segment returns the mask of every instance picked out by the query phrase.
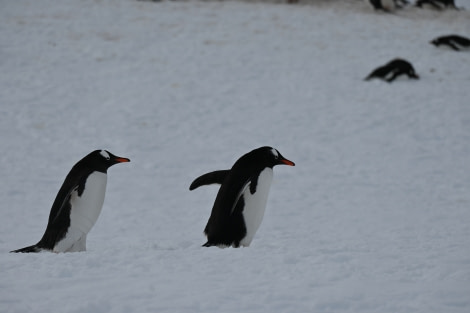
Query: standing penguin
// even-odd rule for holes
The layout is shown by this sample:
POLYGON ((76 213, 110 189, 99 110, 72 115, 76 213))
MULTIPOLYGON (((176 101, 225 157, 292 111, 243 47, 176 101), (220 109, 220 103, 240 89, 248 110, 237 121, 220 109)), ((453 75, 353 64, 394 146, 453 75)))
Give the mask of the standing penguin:
POLYGON ((281 164, 295 166, 294 162, 286 159, 275 149, 271 147, 262 147, 249 152, 238 159, 230 170, 219 170, 202 175, 193 181, 189 189, 193 190, 203 185, 214 184, 221 184, 212 209, 210 217, 204 231, 208 240, 203 246, 231 246, 235 247, 244 246, 249 246, 263 218, 273 174, 273 166, 281 164))
POLYGON ((107 172, 108 168, 115 164, 125 162, 130 162, 129 159, 116 156, 105 150, 95 150, 86 156, 74 165, 66 177, 53 203, 44 235, 37 244, 10 252, 38 252, 42 251, 63 252, 74 252, 86 250, 86 237, 98 218, 104 202, 107 180, 107 172))

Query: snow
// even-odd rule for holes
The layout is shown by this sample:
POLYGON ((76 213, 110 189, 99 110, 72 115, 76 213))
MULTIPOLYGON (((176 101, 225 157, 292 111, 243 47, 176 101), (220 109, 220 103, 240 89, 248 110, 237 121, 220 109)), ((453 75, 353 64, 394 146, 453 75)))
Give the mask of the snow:
POLYGON ((376 12, 359 0, 305 1, 291 6, 274 1, 173 1, 151 2, 127 0, 36 1, 18 0, 0 3, 0 107, 1 153, 0 304, 1 313, 26 312, 296 312, 465 313, 470 311, 470 161, 469 52, 456 52, 428 44, 434 37, 454 33, 470 37, 470 0, 455 3, 468 10, 440 12, 409 7, 391 14, 376 12), (206 172, 229 168, 243 153, 268 144, 296 163, 296 167, 276 167, 264 219, 249 248, 203 248, 203 230, 218 188, 214 185, 189 192, 190 181, 206 172), (8 252, 37 242, 43 234, 51 205, 61 184, 72 165, 94 149, 105 149, 132 161, 109 168, 107 192, 101 216, 89 234, 86 252, 66 253, 13 254, 8 252), (398 56, 412 62, 421 80, 400 79, 390 84, 378 80, 362 81, 371 70, 398 56))

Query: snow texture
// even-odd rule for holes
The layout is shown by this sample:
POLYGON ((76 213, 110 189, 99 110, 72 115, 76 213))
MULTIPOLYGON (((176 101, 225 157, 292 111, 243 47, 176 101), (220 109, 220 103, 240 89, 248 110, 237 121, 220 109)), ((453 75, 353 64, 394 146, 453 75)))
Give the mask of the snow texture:
POLYGON ((470 0, 455 3, 468 10, 428 10, 409 6, 392 14, 372 11, 362 0, 304 1, 292 6, 274 1, 167 1, 155 2, 124 0, 14 0, 0 3, 0 115, 1 145, 0 312, 63 312, 67 313, 148 312, 255 312, 470 313, 470 53, 435 47, 428 43, 435 37, 453 33, 470 37, 470 0), (249 248, 203 248, 205 227, 217 190, 215 185, 189 192, 190 181, 206 172, 229 168, 242 154, 264 145, 274 146, 297 166, 276 167, 263 222, 249 248), (106 149, 132 161, 109 169, 107 192, 102 213, 88 237, 87 252, 15 254, 8 251, 36 243, 43 234, 54 197, 72 165, 94 149, 106 149), (362 81, 371 70, 398 56, 412 62, 421 80, 399 79, 390 84, 379 80, 362 81))

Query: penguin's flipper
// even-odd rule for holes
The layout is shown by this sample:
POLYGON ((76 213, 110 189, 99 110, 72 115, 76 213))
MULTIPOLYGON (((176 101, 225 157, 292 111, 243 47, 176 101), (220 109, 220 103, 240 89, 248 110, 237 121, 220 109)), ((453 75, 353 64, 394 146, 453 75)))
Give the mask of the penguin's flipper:
POLYGON ((214 171, 200 176, 194 180, 191 184, 189 188, 189 190, 193 190, 199 187, 204 185, 217 184, 222 184, 222 183, 230 172, 230 170, 217 170, 219 171, 214 171))
POLYGON ((36 246, 38 245, 34 245, 30 246, 23 248, 11 251, 9 252, 12 253, 35 253, 40 252, 43 250, 40 248, 36 246))
POLYGON ((458 51, 460 51, 459 47, 454 44, 454 42, 450 41, 447 43, 453 50, 458 51))

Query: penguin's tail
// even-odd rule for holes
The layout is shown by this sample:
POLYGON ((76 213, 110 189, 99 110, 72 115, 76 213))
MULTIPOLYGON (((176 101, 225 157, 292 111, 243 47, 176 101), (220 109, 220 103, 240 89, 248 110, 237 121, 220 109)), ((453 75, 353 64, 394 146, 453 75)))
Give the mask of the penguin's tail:
POLYGON ((41 251, 43 250, 36 245, 31 245, 33 246, 30 246, 23 248, 11 251, 9 252, 12 253, 36 253, 41 251))
MULTIPOLYGON (((226 248, 231 246, 233 245, 230 243, 221 243, 211 242, 209 241, 202 245, 204 247, 211 247, 226 248)), ((235 244, 232 246, 238 248, 240 246, 235 244)))

